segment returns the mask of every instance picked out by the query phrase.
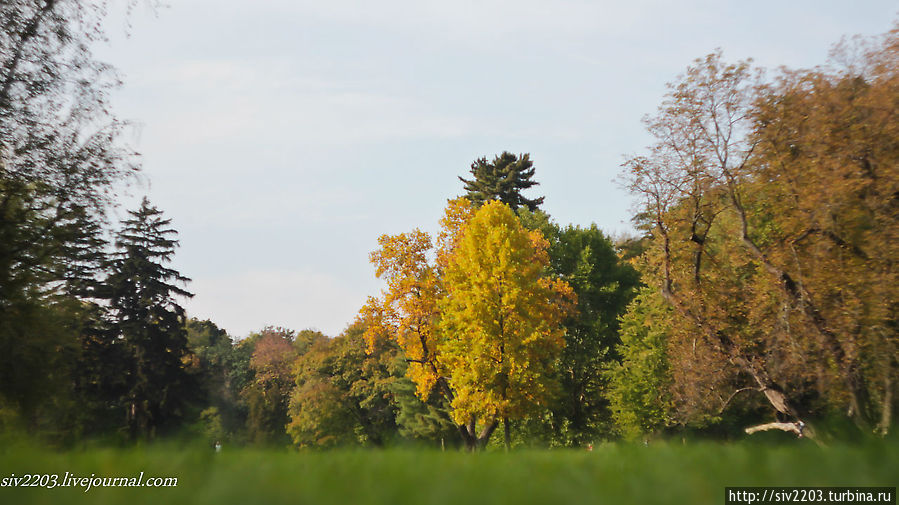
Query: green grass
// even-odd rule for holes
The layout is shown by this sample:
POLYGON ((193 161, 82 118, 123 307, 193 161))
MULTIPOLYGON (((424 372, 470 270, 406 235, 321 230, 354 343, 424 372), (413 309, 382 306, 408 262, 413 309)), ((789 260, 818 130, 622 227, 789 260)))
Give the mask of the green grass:
POLYGON ((377 504, 402 505, 506 503, 515 504, 663 504, 723 504, 725 486, 896 486, 899 476, 899 444, 891 442, 821 448, 806 443, 776 446, 708 443, 641 445, 611 444, 597 447, 593 452, 563 450, 468 453, 403 450, 379 451, 338 451, 315 453, 225 449, 218 454, 206 449, 155 446, 125 450, 99 449, 65 452, 11 448, 0 449, 0 478, 29 473, 74 473, 80 476, 149 476, 178 477, 177 488, 99 488, 84 492, 83 488, 0 488, 0 504, 34 503, 189 504, 377 504))

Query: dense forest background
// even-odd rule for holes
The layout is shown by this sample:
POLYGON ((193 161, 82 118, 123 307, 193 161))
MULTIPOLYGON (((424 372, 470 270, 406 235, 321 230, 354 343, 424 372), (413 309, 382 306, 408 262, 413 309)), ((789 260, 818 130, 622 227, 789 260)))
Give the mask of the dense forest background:
POLYGON ((899 210, 899 31, 836 46, 830 65, 806 70, 782 69, 769 76, 748 62, 729 63, 718 52, 697 60, 672 84, 657 112, 645 121, 656 142, 624 163, 620 182, 638 198, 634 237, 610 237, 594 226, 560 225, 542 209, 531 155, 506 152, 476 159, 459 180, 460 198, 449 201, 437 237, 418 230, 382 236, 371 255, 374 273, 386 283, 381 295, 370 298, 340 336, 269 326, 238 341, 211 321, 189 318, 178 301, 191 296, 188 277, 169 266, 179 242, 172 221, 146 199, 119 224, 109 218, 117 192, 138 170, 138 156, 123 143, 124 124, 109 111, 109 92, 119 84, 113 70, 92 58, 90 45, 101 38, 102 8, 80 1, 14 2, 0 5, 0 279, 0 429, 62 446, 94 441, 117 444, 174 436, 215 442, 311 448, 413 444, 474 449, 492 446, 574 447, 620 438, 643 439, 685 434, 726 438, 772 429, 815 440, 889 433, 896 408, 899 210))

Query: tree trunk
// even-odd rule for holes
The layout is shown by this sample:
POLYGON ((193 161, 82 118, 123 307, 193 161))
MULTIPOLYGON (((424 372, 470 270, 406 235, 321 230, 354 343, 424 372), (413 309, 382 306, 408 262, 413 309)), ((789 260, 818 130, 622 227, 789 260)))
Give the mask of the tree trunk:
POLYGON ((499 421, 494 419, 485 425, 479 435, 477 432, 477 418, 473 416, 467 425, 457 425, 466 450, 473 452, 485 448, 491 436, 499 424, 499 421))
POLYGON ((486 446, 492 434, 499 425, 499 420, 494 420, 486 425, 478 437, 478 449, 484 449, 486 446))
POLYGON ((503 418, 504 431, 504 435, 505 449, 508 453, 511 448, 511 443, 510 428, 509 419, 506 417, 503 418))
POLYGON ((813 298, 801 281, 785 269, 774 264, 749 235, 749 227, 746 212, 736 193, 734 181, 729 177, 728 182, 731 201, 741 220, 740 240, 756 260, 758 260, 767 271, 778 279, 790 300, 797 305, 810 321, 823 340, 824 345, 838 365, 849 396, 849 415, 861 430, 867 432, 870 426, 869 418, 868 397, 858 360, 847 351, 844 345, 829 327, 823 315, 813 302, 813 298))
POLYGON ((884 374, 884 394, 882 404, 881 418, 878 429, 881 436, 887 436, 890 427, 893 407, 892 405, 893 389, 891 376, 892 372, 892 367, 888 367, 884 374))
POLYGON ((474 427, 475 421, 473 417, 469 424, 463 425, 457 425, 465 449, 470 452, 474 452, 477 448, 477 438, 474 433, 474 427))

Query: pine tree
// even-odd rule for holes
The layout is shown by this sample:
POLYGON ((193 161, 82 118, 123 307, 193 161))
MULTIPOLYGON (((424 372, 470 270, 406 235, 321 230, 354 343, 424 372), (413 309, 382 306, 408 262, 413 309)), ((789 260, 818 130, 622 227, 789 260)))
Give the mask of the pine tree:
POLYGON ((539 184, 531 179, 534 175, 535 170, 528 154, 517 156, 511 153, 504 151, 500 156, 496 156, 493 161, 488 163, 486 157, 475 160, 471 165, 471 173, 474 177, 470 180, 459 177, 461 181, 465 183, 466 196, 476 207, 490 200, 499 200, 515 210, 523 206, 534 212, 544 201, 544 197, 529 199, 521 195, 522 191, 539 184))
POLYGON ((162 218, 162 213, 144 198, 138 211, 129 211, 131 217, 123 222, 123 229, 117 234, 116 251, 110 265, 111 272, 106 284, 112 321, 120 336, 130 360, 126 381, 127 394, 124 400, 129 431, 132 437, 153 437, 159 429, 176 421, 185 414, 191 379, 186 369, 185 358, 189 356, 186 334, 185 310, 175 301, 175 296, 193 297, 193 295, 176 284, 184 284, 191 280, 163 264, 170 262, 178 242, 171 237, 178 232, 170 227, 171 220, 162 218))

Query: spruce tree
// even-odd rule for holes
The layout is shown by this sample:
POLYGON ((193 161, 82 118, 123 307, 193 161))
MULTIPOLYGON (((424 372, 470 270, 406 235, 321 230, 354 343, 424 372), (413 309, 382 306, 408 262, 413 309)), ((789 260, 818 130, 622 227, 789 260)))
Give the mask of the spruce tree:
POLYGON ((123 222, 123 229, 117 234, 116 247, 106 285, 112 322, 120 336, 129 359, 124 403, 129 431, 132 437, 154 437, 160 428, 174 424, 183 416, 189 403, 188 396, 192 393, 191 378, 186 369, 185 359, 189 354, 184 310, 176 301, 175 296, 192 297, 191 293, 180 287, 191 280, 165 265, 170 262, 178 243, 173 237, 178 232, 170 227, 171 220, 162 218, 162 212, 153 206, 144 198, 138 211, 128 211, 131 217, 123 222))
POLYGON ((474 177, 470 180, 459 177, 461 181, 465 183, 466 196, 476 207, 490 200, 498 200, 509 205, 514 211, 523 206, 534 212, 543 203, 544 197, 529 199, 524 197, 521 192, 531 187, 540 184, 530 179, 534 176, 535 169, 528 153, 518 156, 505 151, 500 155, 495 157, 492 162, 488 162, 485 156, 476 160, 471 164, 471 173, 474 177))

